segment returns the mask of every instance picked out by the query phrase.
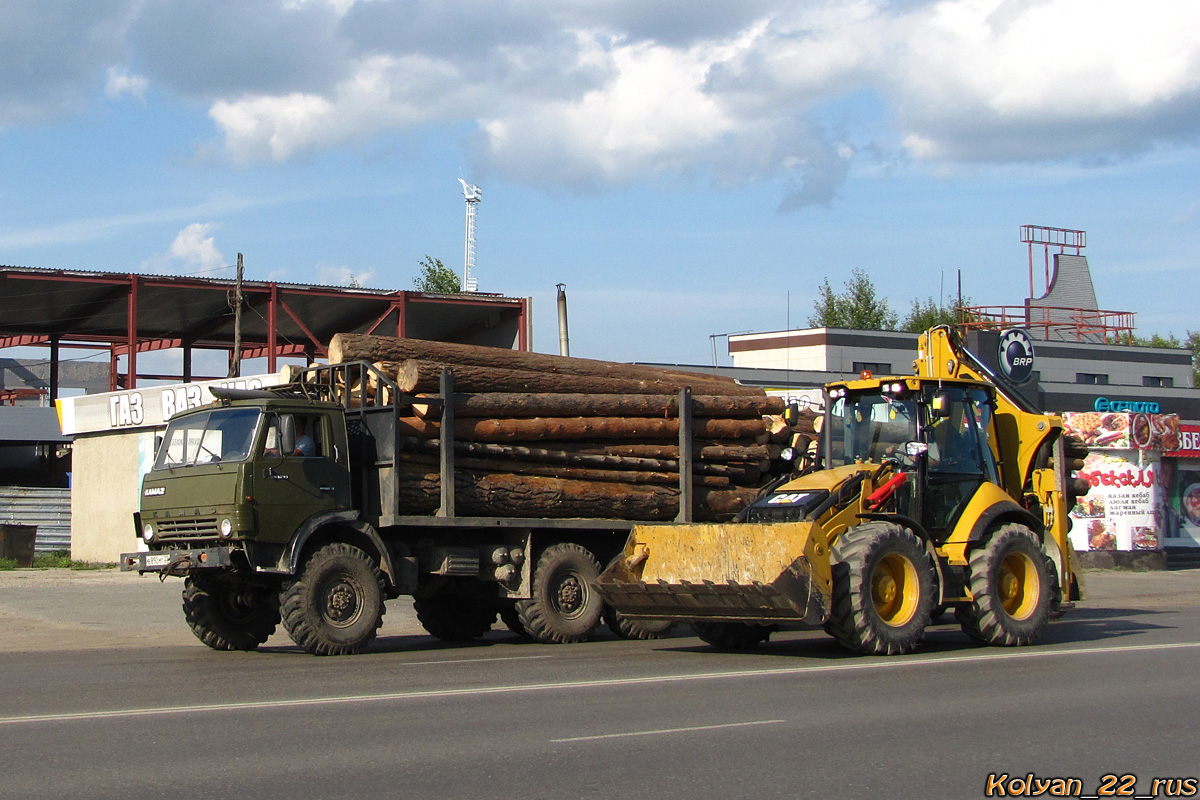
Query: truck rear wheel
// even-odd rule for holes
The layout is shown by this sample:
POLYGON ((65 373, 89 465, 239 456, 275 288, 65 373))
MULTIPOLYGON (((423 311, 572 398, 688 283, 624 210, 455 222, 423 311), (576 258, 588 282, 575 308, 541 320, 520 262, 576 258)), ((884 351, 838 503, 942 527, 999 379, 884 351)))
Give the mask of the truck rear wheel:
POLYGON ((610 631, 619 637, 625 639, 647 640, 665 638, 670 634, 674 627, 674 622, 667 620, 630 619, 606 604, 603 614, 603 619, 610 631))
POLYGON ((282 593, 283 622, 293 641, 307 652, 316 655, 343 655, 360 653, 371 643, 382 623, 384 607, 382 574, 368 555, 358 547, 343 543, 332 543, 316 551, 308 561, 298 579, 286 587, 282 593))
POLYGON ((273 634, 280 620, 279 600, 276 594, 265 589, 236 583, 189 576, 185 581, 182 596, 184 615, 191 629, 200 641, 213 649, 228 651, 250 651, 262 644, 273 634))
POLYGON ((516 606, 521 625, 531 638, 542 643, 573 643, 587 640, 599 622, 603 607, 602 600, 592 587, 601 570, 600 564, 591 552, 582 546, 574 543, 559 543, 546 548, 538 560, 532 579, 531 598, 519 601, 516 606))
POLYGON ((833 580, 832 610, 827 630, 846 648, 862 654, 889 655, 905 653, 914 649, 922 639, 935 601, 935 570, 918 536, 898 525, 884 522, 874 522, 861 525, 842 534, 831 549, 833 580))
POLYGON ((691 623, 692 629, 701 640, 714 647, 725 650, 746 650, 755 648, 759 644, 767 641, 772 633, 778 628, 774 625, 762 625, 733 622, 697 622, 691 623))
POLYGON ((1007 524, 994 531, 983 545, 971 551, 968 558, 967 585, 974 598, 974 602, 958 605, 956 616, 964 632, 980 643, 1001 646, 1018 646, 1030 644, 1039 638, 1049 619, 1056 590, 1048 558, 1036 536, 1028 527, 1018 524, 1007 524))
POLYGON ((470 641, 481 637, 491 629, 497 618, 497 610, 494 599, 487 594, 484 586, 475 581, 468 581, 461 584, 451 584, 434 595, 414 599, 414 606, 418 619, 427 632, 441 640, 459 642, 470 641))

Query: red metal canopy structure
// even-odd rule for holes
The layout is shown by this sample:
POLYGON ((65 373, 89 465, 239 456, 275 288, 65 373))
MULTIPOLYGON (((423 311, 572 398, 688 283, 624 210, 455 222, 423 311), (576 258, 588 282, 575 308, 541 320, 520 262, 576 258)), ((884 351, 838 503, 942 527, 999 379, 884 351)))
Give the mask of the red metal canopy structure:
MULTIPOLYGON (((192 352, 197 349, 222 350, 234 359, 236 284, 233 280, 13 267, 0 267, 0 349, 25 346, 49 347, 51 364, 50 399, 57 397, 59 349, 109 350, 111 390, 134 388, 139 378, 192 381, 192 352), (180 375, 138 374, 137 354, 174 348, 183 350, 183 367, 180 375), (123 374, 117 360, 126 359, 123 374)), ((487 294, 441 294, 252 281, 242 282, 241 358, 267 358, 267 372, 276 372, 279 357, 301 357, 309 360, 324 356, 329 339, 338 332, 372 333, 527 350, 531 347, 529 298, 511 298, 487 294)))

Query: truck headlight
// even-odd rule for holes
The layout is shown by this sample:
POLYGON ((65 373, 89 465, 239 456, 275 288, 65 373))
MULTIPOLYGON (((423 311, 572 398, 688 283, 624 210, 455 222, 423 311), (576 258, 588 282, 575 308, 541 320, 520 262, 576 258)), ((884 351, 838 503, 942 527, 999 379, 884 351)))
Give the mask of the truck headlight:
POLYGON ((153 540, 155 534, 153 527, 150 523, 146 523, 143 528, 142 535, 144 541, 148 543, 153 540))
POLYGON ((222 538, 230 538, 233 532, 233 526, 231 520, 227 518, 225 518, 220 521, 219 528, 219 533, 222 538))

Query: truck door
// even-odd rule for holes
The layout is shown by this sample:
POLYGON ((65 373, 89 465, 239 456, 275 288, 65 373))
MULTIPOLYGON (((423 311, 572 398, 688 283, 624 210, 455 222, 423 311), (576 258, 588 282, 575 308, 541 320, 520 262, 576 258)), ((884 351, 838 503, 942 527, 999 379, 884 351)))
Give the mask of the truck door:
POLYGON ((984 390, 956 388, 937 388, 927 402, 927 415, 923 433, 928 446, 926 478, 922 508, 922 523, 936 541, 949 535, 963 510, 980 485, 986 481, 998 483, 998 472, 991 442, 992 424, 991 404, 984 390))
POLYGON ((260 538, 265 541, 286 543, 303 522, 318 513, 348 508, 350 501, 350 483, 348 470, 337 461, 334 450, 331 423, 327 414, 294 414, 297 431, 297 448, 288 454, 280 452, 279 422, 283 414, 268 414, 262 451, 258 459, 254 493, 259 516, 258 525, 260 538))

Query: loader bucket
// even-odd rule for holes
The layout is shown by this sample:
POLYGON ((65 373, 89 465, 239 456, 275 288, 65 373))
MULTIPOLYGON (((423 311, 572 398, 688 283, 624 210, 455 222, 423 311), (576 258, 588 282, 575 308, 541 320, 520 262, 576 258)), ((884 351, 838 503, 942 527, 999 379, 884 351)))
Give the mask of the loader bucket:
POLYGON ((812 522, 763 524, 735 523, 724 524, 638 525, 631 533, 624 552, 599 577, 595 586, 603 598, 618 611, 632 618, 761 622, 789 620, 814 625, 822 623, 828 615, 831 580, 827 550, 810 536, 812 522))

